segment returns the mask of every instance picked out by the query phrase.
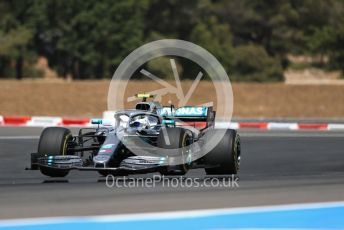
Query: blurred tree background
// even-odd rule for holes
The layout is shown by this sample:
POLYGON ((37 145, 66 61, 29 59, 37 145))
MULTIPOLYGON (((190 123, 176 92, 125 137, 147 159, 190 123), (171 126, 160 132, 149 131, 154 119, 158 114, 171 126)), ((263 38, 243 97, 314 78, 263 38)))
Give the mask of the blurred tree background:
MULTIPOLYGON (((74 0, 0 0, 0 77, 14 78, 33 77, 40 75, 34 67, 38 57, 45 57, 48 61, 49 67, 56 71, 60 77, 70 76, 74 79, 93 79, 110 78, 118 65, 132 50, 150 41, 166 38, 175 38, 191 41, 210 51, 223 65, 235 81, 282 81, 284 71, 290 64, 286 55, 319 55, 323 57, 317 67, 344 71, 344 1, 340 0, 192 0, 185 1, 181 0, 96 0, 92 1, 74 0)), ((167 59, 146 66, 151 69, 159 69, 160 63, 170 63, 167 59)), ((181 70, 187 70, 185 63, 178 63, 181 70)), ((169 71, 162 68, 161 73, 169 71)))

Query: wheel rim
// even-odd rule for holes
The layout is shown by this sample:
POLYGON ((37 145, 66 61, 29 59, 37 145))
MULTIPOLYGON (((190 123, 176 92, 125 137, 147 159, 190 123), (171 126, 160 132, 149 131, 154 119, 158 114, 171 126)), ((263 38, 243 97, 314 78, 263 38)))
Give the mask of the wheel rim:
POLYGON ((240 153, 241 149, 240 148, 240 141, 238 137, 235 138, 234 154, 234 159, 236 170, 238 170, 240 166, 240 159, 241 161, 240 153))

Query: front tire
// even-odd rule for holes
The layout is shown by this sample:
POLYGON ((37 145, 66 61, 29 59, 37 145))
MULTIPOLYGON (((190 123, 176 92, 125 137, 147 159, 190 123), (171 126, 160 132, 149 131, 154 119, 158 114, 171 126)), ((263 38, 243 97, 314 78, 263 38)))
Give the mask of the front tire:
POLYGON ((167 128, 163 131, 162 129, 157 139, 157 145, 159 148, 168 149, 177 149, 177 154, 181 157, 182 163, 178 165, 174 166, 168 166, 164 169, 166 170, 161 171, 161 174, 169 176, 170 175, 185 175, 189 169, 189 164, 187 161, 188 156, 190 151, 187 146, 188 146, 193 143, 192 142, 192 138, 190 134, 187 130, 182 128, 177 127, 175 128, 167 128), (168 137, 170 143, 166 143, 166 141, 165 137, 168 137))
POLYGON ((67 170, 51 168, 51 167, 40 166, 40 172, 44 175, 52 177, 64 177, 68 175, 69 171, 67 170))
MULTIPOLYGON (((59 127, 50 127, 45 129, 44 129, 40 137, 38 148, 38 152, 39 156, 50 156, 67 155, 67 149, 68 141, 72 140, 72 135, 70 130, 65 128, 59 127)), ((65 177, 69 172, 68 170, 58 169, 53 168, 46 166, 40 166, 41 173, 47 176, 54 177, 65 177)))

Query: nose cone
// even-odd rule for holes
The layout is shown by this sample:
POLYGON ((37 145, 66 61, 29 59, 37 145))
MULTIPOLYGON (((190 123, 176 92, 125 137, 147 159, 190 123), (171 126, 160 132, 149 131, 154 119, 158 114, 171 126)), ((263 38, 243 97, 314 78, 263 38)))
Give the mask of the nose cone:
POLYGON ((93 161, 95 165, 99 164, 104 165, 104 167, 106 166, 109 161, 111 157, 112 156, 106 155, 98 155, 94 157, 93 160, 93 161))

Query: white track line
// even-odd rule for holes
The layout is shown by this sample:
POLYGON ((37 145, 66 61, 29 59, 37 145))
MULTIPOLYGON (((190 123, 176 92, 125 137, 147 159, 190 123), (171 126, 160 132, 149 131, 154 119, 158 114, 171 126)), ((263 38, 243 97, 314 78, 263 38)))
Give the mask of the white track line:
POLYGON ((215 209, 191 210, 182 211, 162 212, 142 213, 111 215, 89 216, 52 217, 32 218, 18 219, 0 220, 0 227, 4 227, 15 226, 15 227, 29 225, 40 225, 62 223, 69 223, 78 221, 106 222, 113 222, 149 220, 163 220, 174 219, 195 218, 222 215, 254 213, 259 213, 275 211, 287 211, 309 209, 318 209, 325 208, 344 207, 344 201, 337 201, 335 202, 304 203, 293 204, 277 205, 266 206, 246 207, 233 208, 215 209))

